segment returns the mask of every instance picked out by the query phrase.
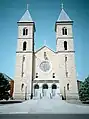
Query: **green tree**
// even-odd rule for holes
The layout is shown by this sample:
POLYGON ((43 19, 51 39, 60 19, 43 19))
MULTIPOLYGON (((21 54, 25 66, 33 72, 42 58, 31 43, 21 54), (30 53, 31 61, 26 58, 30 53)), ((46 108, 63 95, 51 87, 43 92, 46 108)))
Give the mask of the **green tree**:
POLYGON ((83 81, 85 82, 81 82, 79 92, 79 96, 81 101, 85 101, 89 100, 89 76, 83 81))
POLYGON ((10 86, 9 81, 5 78, 4 77, 4 76, 1 72, 0 75, 0 100, 4 99, 8 100, 10 95, 8 91, 10 90, 10 86))

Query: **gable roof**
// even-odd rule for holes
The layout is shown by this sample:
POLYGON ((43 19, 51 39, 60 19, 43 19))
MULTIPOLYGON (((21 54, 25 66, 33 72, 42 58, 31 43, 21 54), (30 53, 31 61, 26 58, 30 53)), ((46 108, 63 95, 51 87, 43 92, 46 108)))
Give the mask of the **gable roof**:
POLYGON ((19 21, 20 22, 33 22, 32 18, 28 10, 26 10, 26 11, 22 17, 19 21))
POLYGON ((57 21, 59 22, 64 21, 72 21, 64 10, 65 9, 62 9, 57 21))
POLYGON ((36 53, 43 49, 43 48, 47 48, 51 51, 55 53, 57 53, 48 47, 46 46, 44 46, 35 51, 35 53, 36 53))
POLYGON ((4 76, 5 79, 9 81, 12 80, 14 80, 8 76, 4 73, 0 73, 4 76))

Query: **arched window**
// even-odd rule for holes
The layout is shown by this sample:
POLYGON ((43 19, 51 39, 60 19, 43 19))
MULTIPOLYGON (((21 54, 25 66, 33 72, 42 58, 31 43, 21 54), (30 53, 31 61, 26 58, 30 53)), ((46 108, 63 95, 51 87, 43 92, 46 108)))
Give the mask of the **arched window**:
POLYGON ((27 45, 26 41, 24 42, 23 43, 23 51, 26 50, 26 45, 27 45))
POLYGON ((57 88, 56 84, 53 84, 52 87, 52 89, 57 89, 57 88))
POLYGON ((62 35, 67 35, 67 28, 63 27, 62 30, 62 35))
POLYGON ((39 86, 40 85, 36 84, 34 86, 34 95, 36 98, 39 94, 39 86))
POLYGON ((67 41, 64 41, 64 50, 67 50, 67 41))
POLYGON ((37 84, 35 84, 34 87, 34 89, 39 89, 39 85, 37 84))
POLYGON ((23 35, 28 35, 28 29, 27 28, 23 28, 23 35))
POLYGON ((48 89, 48 85, 47 84, 43 84, 43 89, 48 89))
POLYGON ((53 84, 52 87, 52 96, 55 96, 56 94, 57 85, 55 84, 53 84))
POLYGON ((67 90, 69 90, 69 82, 67 85, 67 90))
POLYGON ((23 90, 24 86, 23 82, 21 86, 21 92, 23 90))

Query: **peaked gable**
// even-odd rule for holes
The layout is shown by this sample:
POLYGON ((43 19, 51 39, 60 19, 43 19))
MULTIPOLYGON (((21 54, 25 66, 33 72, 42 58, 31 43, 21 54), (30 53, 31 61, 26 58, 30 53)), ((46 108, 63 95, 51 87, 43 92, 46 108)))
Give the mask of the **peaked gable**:
POLYGON ((44 46, 39 49, 35 51, 35 55, 37 53, 45 48, 46 48, 52 52, 55 53, 57 53, 48 47, 46 46, 44 46))

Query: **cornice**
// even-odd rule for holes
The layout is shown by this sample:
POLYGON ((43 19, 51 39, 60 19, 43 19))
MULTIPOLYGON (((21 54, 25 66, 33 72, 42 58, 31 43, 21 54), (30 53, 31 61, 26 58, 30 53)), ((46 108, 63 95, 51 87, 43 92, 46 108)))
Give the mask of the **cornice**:
POLYGON ((33 51, 16 51, 16 53, 33 53, 33 51))
POLYGON ((59 38, 59 40, 64 39, 74 39, 74 37, 68 37, 64 36, 66 37, 57 37, 57 41, 59 38))
POLYGON ((75 53, 75 51, 58 51, 55 53, 75 53))
POLYGON ((17 38, 20 39, 34 39, 32 38, 17 38))

